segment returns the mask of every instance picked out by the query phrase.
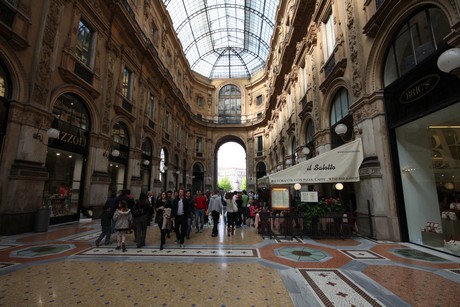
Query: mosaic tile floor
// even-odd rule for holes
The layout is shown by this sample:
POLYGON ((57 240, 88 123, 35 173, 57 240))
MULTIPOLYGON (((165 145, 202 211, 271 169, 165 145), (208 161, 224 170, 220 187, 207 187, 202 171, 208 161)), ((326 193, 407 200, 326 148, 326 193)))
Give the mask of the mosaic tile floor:
POLYGON ((390 306, 458 306, 458 294, 460 290, 460 258, 409 244, 386 242, 377 242, 360 238, 341 240, 313 240, 309 238, 296 238, 292 240, 262 238, 253 227, 238 228, 235 235, 228 237, 225 228, 220 224, 218 237, 212 237, 208 227, 203 233, 192 232, 183 249, 176 246, 174 232, 167 241, 164 250, 159 250, 159 229, 155 226, 149 227, 145 248, 136 248, 132 234, 127 236, 127 253, 115 249, 115 244, 96 247, 94 241, 100 230, 99 221, 53 226, 45 233, 30 233, 0 238, 0 306, 220 306, 390 306))

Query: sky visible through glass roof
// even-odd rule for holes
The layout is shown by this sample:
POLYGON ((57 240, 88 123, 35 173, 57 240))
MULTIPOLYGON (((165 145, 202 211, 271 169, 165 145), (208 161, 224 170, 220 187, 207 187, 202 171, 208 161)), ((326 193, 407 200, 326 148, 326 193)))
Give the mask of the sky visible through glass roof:
POLYGON ((250 78, 254 72, 264 68, 269 53, 271 37, 275 27, 274 19, 275 19, 279 0, 163 0, 171 17, 175 29, 183 48, 192 70, 210 79, 231 78, 250 78))

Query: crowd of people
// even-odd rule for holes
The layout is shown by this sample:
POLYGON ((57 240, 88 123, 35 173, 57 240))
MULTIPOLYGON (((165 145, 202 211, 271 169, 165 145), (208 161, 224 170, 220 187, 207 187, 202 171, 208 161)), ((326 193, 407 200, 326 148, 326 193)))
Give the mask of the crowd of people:
POLYGON ((182 188, 177 191, 164 191, 155 196, 153 192, 141 193, 136 201, 129 189, 124 189, 117 196, 114 192, 105 203, 101 217, 101 233, 94 243, 99 247, 102 241, 107 245, 111 245, 111 235, 116 234, 116 249, 126 252, 126 234, 133 232, 137 248, 141 248, 145 245, 148 226, 157 225, 160 232, 160 250, 163 250, 167 240, 174 232, 176 243, 180 248, 184 248, 185 239, 189 239, 194 226, 196 233, 201 233, 206 224, 212 226, 211 237, 218 237, 218 223, 222 222, 226 225, 228 237, 234 235, 236 229, 245 226, 257 226, 256 218, 261 209, 260 203, 253 192, 242 191, 226 192, 219 190, 204 193, 199 190, 192 196, 191 191, 182 188))

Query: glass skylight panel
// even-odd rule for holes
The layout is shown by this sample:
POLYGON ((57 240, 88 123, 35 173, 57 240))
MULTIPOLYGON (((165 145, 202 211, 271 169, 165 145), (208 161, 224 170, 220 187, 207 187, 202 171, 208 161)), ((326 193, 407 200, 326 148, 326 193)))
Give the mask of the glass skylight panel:
POLYGON ((274 20, 279 0, 163 0, 169 12, 185 54, 193 70, 207 77, 215 78, 242 77, 249 77, 253 70, 264 66, 269 50, 270 41, 274 27, 274 20))

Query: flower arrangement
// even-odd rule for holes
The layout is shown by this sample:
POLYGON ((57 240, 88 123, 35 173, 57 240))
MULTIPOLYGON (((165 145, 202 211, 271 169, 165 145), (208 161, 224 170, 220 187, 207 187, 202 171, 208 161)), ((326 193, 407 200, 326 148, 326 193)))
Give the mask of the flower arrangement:
POLYGON ((328 213, 332 212, 343 213, 343 206, 340 198, 322 198, 316 203, 301 203, 299 209, 300 211, 304 213, 304 217, 307 224, 310 224, 313 218, 321 217, 328 213))

